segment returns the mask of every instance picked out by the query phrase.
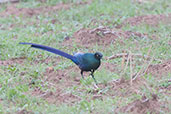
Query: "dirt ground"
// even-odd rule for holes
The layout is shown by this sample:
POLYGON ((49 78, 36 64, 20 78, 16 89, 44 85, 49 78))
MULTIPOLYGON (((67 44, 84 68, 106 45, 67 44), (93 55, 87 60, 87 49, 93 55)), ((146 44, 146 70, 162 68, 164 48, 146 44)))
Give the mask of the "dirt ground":
MULTIPOLYGON (((167 15, 147 15, 134 17, 126 19, 124 23, 122 24, 120 28, 116 28, 110 29, 105 27, 101 27, 93 29, 89 29, 83 28, 79 30, 73 34, 72 38, 65 39, 62 45, 68 45, 72 46, 73 39, 78 44, 82 46, 88 47, 92 45, 97 44, 104 46, 107 46, 113 43, 121 37, 126 38, 130 38, 131 36, 135 36, 140 38, 147 37, 155 38, 158 36, 150 36, 145 33, 138 33, 130 31, 123 31, 121 27, 128 23, 133 26, 136 26, 140 24, 147 24, 152 26, 156 26, 160 23, 171 23, 171 14, 167 15)), ((31 93, 32 95, 41 97, 46 100, 50 103, 53 103, 58 105, 62 102, 65 103, 72 104, 81 100, 78 96, 63 91, 63 87, 71 87, 74 85, 80 85, 80 81, 81 77, 79 73, 76 74, 79 76, 73 77, 70 76, 70 72, 76 71, 80 70, 76 66, 70 67, 63 70, 54 70, 53 66, 48 68, 47 68, 45 72, 43 73, 44 77, 44 81, 48 82, 48 83, 53 85, 56 89, 55 93, 50 91, 48 92, 44 92, 39 89, 41 88, 35 88, 31 93)), ((141 94, 139 90, 142 85, 150 88, 147 81, 144 78, 140 77, 134 81, 132 86, 130 85, 130 81, 124 81, 126 80, 118 81, 113 81, 105 85, 101 84, 97 85, 101 88, 104 88, 110 85, 110 90, 106 94, 102 95, 97 94, 97 91, 92 92, 90 93, 94 95, 93 99, 103 99, 107 97, 118 96, 127 97, 134 93, 137 94, 137 93, 141 94), (127 91, 123 93, 119 89, 125 88, 127 91)), ((134 102, 130 103, 123 107, 119 107, 115 112, 121 112, 136 113, 143 114, 149 111, 153 113, 160 113, 161 105, 165 103, 169 104, 169 102, 163 102, 159 100, 157 95, 151 93, 151 97, 150 99, 143 95, 142 94, 142 99, 133 101, 134 102)), ((12 15, 21 16, 21 15, 25 16, 29 16, 37 15, 41 13, 48 13, 53 10, 69 9, 72 5, 82 5, 90 3, 88 2, 82 2, 77 4, 58 4, 52 7, 28 8, 17 8, 15 4, 8 6, 6 10, 0 13, 0 16, 8 16, 12 15)), ((171 60, 167 60, 160 64, 151 64, 148 68, 147 73, 151 74, 159 79, 165 74, 171 73, 171 60)), ((16 58, 4 61, 0 61, 0 65, 9 65, 22 64, 26 57, 19 57, 21 58, 16 58)), ((114 68, 118 65, 107 63, 103 63, 101 68, 106 68, 113 72, 118 70, 114 68)), ((168 94, 170 93, 166 92, 171 90, 171 85, 165 88, 159 87, 156 89, 161 89, 168 94)), ((52 58, 48 58, 43 61, 39 62, 47 62, 51 59, 51 61, 56 61, 56 59, 52 58)), ((165 106, 162 110, 168 110, 165 106)), ((51 22, 55 24, 55 20, 51 22)), ((82 90, 77 90, 80 91, 82 90)), ((92 99, 87 99, 90 100, 92 99)))
POLYGON ((9 16, 15 15, 16 16, 30 17, 36 15, 42 14, 42 13, 46 14, 47 12, 47 14, 53 11, 62 10, 62 9, 66 9, 66 10, 71 8, 73 6, 80 5, 84 5, 89 3, 92 1, 88 1, 86 2, 80 2, 76 4, 71 4, 73 3, 67 4, 63 4, 63 3, 55 5, 56 6, 50 6, 35 8, 18 8, 16 7, 17 3, 15 3, 11 5, 7 6, 6 10, 0 13, 0 16, 4 17, 9 16))

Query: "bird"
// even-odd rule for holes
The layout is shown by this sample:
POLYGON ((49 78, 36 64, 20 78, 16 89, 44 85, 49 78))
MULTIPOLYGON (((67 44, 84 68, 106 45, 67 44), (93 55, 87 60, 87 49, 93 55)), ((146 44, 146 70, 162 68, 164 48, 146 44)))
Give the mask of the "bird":
POLYGON ((73 62, 78 66, 81 71, 82 72, 80 72, 83 79, 84 79, 83 72, 90 72, 90 74, 97 85, 97 82, 94 76, 94 72, 98 69, 101 64, 101 60, 103 56, 103 54, 99 52, 93 53, 82 53, 78 52, 73 55, 71 55, 60 50, 50 47, 43 45, 33 43, 21 42, 19 44, 27 45, 31 45, 31 47, 43 50, 59 55, 71 60, 73 62))

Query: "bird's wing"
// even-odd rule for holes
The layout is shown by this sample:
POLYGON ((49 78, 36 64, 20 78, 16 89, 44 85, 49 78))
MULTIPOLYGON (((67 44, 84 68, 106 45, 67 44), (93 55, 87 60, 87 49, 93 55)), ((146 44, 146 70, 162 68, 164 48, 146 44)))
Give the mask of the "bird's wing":
POLYGON ((78 58, 77 59, 77 61, 79 65, 83 63, 83 57, 84 53, 78 52, 74 54, 74 57, 78 58))
POLYGON ((81 53, 77 53, 73 55, 77 58, 77 61, 78 59, 80 69, 85 69, 83 70, 89 69, 90 65, 91 67, 91 63, 90 58, 92 58, 86 55, 88 54, 81 53))
POLYGON ((50 47, 42 45, 31 43, 21 42, 18 44, 22 44, 31 45, 31 47, 32 47, 44 50, 54 53, 58 55, 62 56, 71 60, 76 64, 78 64, 77 59, 76 57, 66 53, 57 49, 50 47))

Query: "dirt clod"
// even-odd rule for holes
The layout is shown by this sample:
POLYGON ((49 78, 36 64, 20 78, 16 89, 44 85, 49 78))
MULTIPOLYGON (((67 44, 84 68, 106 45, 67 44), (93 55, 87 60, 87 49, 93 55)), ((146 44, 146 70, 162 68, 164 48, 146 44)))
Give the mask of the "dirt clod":
POLYGON ((10 65, 18 64, 22 64, 23 62, 26 58, 27 57, 20 57, 18 58, 14 58, 4 61, 0 61, 0 66, 3 65, 3 66, 10 65))
POLYGON ((144 23, 148 25, 155 26, 156 26, 161 23, 170 24, 171 24, 171 14, 170 13, 166 15, 163 14, 159 15, 146 15, 133 17, 126 19, 123 24, 126 24, 127 23, 133 26, 138 26, 136 25, 144 24, 144 23))
POLYGON ((152 65, 149 66, 147 72, 148 73, 158 77, 162 77, 164 73, 165 74, 171 73, 171 60, 168 60, 160 64, 152 65))
MULTIPOLYGON (((86 2, 82 2, 74 4, 70 3, 66 4, 63 3, 57 4, 53 6, 44 6, 36 8, 17 8, 17 5, 16 4, 12 4, 7 6, 6 10, 0 13, 0 16, 4 17, 9 16, 21 16, 25 17, 23 16, 30 17, 35 15, 44 14, 42 13, 47 14, 51 12, 60 10, 65 9, 65 10, 69 9, 74 5, 81 5, 88 4, 90 1, 86 2)), ((52 23, 55 23, 55 20, 52 20, 52 23)))
POLYGON ((70 39, 66 40, 65 41, 66 44, 72 44, 74 39, 75 42, 81 46, 83 46, 88 47, 92 45, 97 45, 95 44, 106 46, 114 43, 116 39, 121 38, 119 37, 127 38, 134 37, 138 37, 143 38, 148 36, 147 34, 143 33, 134 32, 130 31, 123 31, 119 29, 111 29, 104 27, 97 27, 99 28, 91 29, 84 29, 86 28, 81 29, 78 31, 74 33, 73 37, 73 39, 70 39))

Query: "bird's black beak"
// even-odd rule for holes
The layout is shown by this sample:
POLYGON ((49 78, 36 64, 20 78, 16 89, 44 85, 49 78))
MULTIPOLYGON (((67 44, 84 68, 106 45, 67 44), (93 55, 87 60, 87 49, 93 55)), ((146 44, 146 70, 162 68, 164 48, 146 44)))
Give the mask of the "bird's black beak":
POLYGON ((99 53, 100 60, 101 59, 103 58, 103 54, 101 53, 99 53))
POLYGON ((102 53, 98 52, 96 52, 95 55, 96 58, 100 60, 100 58, 101 60, 103 56, 102 53))

